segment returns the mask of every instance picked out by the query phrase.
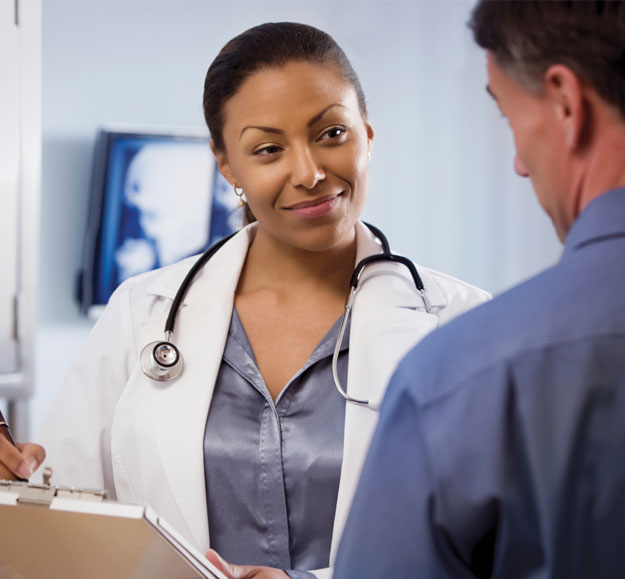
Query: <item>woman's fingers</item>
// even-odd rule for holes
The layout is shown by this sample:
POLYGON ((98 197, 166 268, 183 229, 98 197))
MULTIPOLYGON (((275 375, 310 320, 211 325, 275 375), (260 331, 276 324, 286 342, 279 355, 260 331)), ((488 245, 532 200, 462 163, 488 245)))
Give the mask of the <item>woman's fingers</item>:
POLYGON ((14 480, 18 478, 28 479, 44 460, 46 455, 44 448, 40 445, 32 443, 26 443, 18 444, 17 448, 11 444, 9 440, 0 435, 0 478, 8 480, 14 480))
MULTIPOLYGON (((26 464, 27 469, 30 469, 30 474, 34 473, 44 461, 46 457, 46 452, 43 446, 35 443, 17 443, 18 448, 24 457, 24 461, 20 467, 21 468, 26 464)), ((23 471, 27 473, 27 470, 23 471)))
POLYGON ((288 579, 288 575, 283 571, 276 568, 253 566, 228 564, 216 551, 210 549, 206 555, 207 559, 221 571, 229 579, 288 579))
POLYGON ((32 472, 26 472, 29 470, 26 458, 7 438, 0 436, 0 464, 2 467, 2 478, 9 480, 14 480, 17 478, 28 478, 32 472), (27 475, 28 476, 21 475, 22 472, 27 475))
POLYGON ((207 559, 225 575, 229 579, 240 579, 244 576, 237 572, 240 571, 234 566, 229 565, 215 550, 211 549, 206 554, 207 559))

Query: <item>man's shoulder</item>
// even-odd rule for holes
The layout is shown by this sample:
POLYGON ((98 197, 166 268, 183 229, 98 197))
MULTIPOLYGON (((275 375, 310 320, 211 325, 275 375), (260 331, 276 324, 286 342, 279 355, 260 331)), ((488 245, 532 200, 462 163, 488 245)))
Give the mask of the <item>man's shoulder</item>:
POLYGON ((564 342, 574 340, 593 339, 602 334, 625 332, 625 272, 623 276, 623 292, 615 291, 603 282, 600 267, 590 273, 586 279, 580 279, 575 264, 562 262, 459 317, 431 334, 406 355, 398 367, 398 375, 405 377, 403 382, 421 402, 438 396, 466 380, 497 365, 506 364, 514 359, 554 347, 564 342))

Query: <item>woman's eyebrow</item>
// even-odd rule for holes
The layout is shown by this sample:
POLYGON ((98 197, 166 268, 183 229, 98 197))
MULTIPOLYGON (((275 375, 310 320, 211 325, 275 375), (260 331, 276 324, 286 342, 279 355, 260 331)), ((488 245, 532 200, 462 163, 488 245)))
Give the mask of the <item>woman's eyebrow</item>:
POLYGON ((340 103, 333 103, 311 118, 307 124, 307 127, 310 128, 332 109, 336 107, 339 107, 344 109, 348 108, 340 103))
MULTIPOLYGON (((348 108, 340 103, 333 103, 325 108, 321 111, 312 117, 307 123, 307 127, 310 128, 327 114, 331 110, 338 107, 345 109, 348 108)), ((272 127, 257 125, 250 125, 242 128, 239 139, 247 129, 254 129, 273 134, 284 134, 284 131, 280 129, 272 127)))
POLYGON ((282 134, 285 132, 280 129, 270 127, 254 125, 244 127, 241 131, 239 139, 247 129, 256 129, 264 132, 276 134, 282 134))

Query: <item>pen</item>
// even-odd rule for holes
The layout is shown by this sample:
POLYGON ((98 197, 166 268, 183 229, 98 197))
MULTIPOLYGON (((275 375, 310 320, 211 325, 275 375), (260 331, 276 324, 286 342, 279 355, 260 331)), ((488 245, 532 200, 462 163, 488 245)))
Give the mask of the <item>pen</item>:
MULTIPOLYGON (((6 438, 13 446, 18 448, 9 428, 9 426, 0 410, 0 434, 6 438)), ((23 478, 19 477, 18 476, 18 480, 23 481, 28 480, 23 478)))
POLYGON ((16 447, 17 446, 9 428, 9 426, 0 410, 0 433, 11 442, 12 445, 16 447))

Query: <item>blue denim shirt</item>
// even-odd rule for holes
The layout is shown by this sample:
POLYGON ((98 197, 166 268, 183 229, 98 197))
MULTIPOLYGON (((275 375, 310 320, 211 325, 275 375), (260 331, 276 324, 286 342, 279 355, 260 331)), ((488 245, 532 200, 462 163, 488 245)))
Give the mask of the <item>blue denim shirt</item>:
MULTIPOLYGON (((252 349, 235 309, 206 424, 204 447, 208 517, 212 547, 231 563, 262 565, 284 569, 293 577, 311 576, 302 570, 323 568, 328 566, 343 450, 345 403, 336 390, 332 379, 331 360, 339 328, 338 320, 317 346, 305 364, 293 377, 274 402, 259 372, 252 349)), ((346 383, 349 336, 349 328, 343 339, 338 368, 342 383, 346 383)))
POLYGON ((625 188, 604 193, 588 204, 569 231, 561 260, 552 268, 433 332, 405 357, 390 383, 339 549, 335 569, 335 578, 422 577, 433 579, 468 577, 615 579, 625 577, 625 197, 625 188))

